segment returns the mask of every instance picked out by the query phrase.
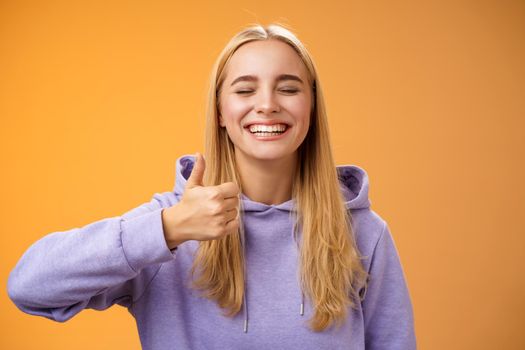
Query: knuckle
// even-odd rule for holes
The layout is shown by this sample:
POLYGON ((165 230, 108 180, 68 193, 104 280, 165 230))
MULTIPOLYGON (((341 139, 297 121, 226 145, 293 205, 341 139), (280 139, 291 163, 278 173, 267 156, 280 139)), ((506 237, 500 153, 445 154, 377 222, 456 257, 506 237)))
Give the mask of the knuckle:
POLYGON ((218 228, 216 232, 217 236, 217 237, 221 237, 225 235, 225 228, 223 227, 219 227, 221 228, 218 228))
POLYGON ((214 203, 212 206, 211 211, 212 215, 216 216, 219 215, 223 212, 223 208, 222 204, 218 203, 214 203))
POLYGON ((212 188, 208 188, 207 191, 208 198, 212 200, 216 200, 216 199, 220 198, 220 191, 215 187, 210 187, 212 188))
POLYGON ((210 238, 215 239, 219 237, 220 237, 220 233, 219 228, 214 228, 214 229, 210 231, 210 238))
POLYGON ((214 188, 213 191, 212 198, 216 200, 221 199, 222 199, 222 195, 221 191, 217 188, 214 188))
POLYGON ((220 217, 217 217, 214 223, 214 227, 215 231, 219 231, 223 229, 224 229, 225 224, 224 223, 224 218, 220 217))
POLYGON ((233 191, 237 194, 239 194, 240 190, 238 185, 234 182, 230 182, 232 190, 233 191))

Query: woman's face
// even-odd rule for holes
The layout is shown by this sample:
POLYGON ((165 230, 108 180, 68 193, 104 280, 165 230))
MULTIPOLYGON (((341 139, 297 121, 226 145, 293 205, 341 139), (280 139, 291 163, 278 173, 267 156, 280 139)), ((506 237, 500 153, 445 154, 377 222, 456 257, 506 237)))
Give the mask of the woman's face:
POLYGON ((294 154, 305 138, 309 128, 312 102, 312 90, 307 78, 307 70, 299 56, 290 45, 277 40, 247 42, 233 54, 226 68, 226 76, 219 96, 220 106, 219 115, 221 127, 226 127, 229 136, 235 146, 236 152, 241 152, 242 157, 248 159, 271 160, 282 159, 294 154))

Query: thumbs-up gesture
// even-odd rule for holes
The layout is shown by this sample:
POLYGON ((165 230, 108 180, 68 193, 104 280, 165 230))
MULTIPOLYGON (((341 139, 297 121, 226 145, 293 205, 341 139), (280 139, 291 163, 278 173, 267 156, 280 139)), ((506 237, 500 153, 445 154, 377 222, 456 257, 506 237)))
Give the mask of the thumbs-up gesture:
POLYGON ((187 181, 185 190, 181 201, 175 205, 162 211, 162 219, 166 241, 170 250, 186 240, 197 240, 201 241, 217 239, 236 231, 239 226, 238 212, 240 191, 238 186, 233 182, 224 183, 217 186, 203 186, 203 179, 205 168, 205 160, 201 154, 197 153, 196 160, 191 175, 187 181))

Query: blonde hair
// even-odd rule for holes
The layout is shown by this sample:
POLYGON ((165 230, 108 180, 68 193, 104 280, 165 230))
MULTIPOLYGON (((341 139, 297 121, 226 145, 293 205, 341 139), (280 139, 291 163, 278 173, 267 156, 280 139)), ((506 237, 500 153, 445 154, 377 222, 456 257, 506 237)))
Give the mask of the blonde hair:
MULTIPOLYGON (((225 77, 225 69, 231 57, 240 46, 251 41, 275 39, 288 44, 295 50, 306 66, 313 94, 311 120, 307 136, 299 148, 292 193, 298 213, 294 225, 294 232, 300 243, 300 283, 304 294, 311 299, 314 314, 308 323, 312 330, 321 331, 333 324, 340 325, 346 319, 348 307, 356 307, 358 288, 364 286, 366 277, 355 242, 352 226, 352 216, 345 206, 332 153, 325 104, 314 63, 305 47, 289 29, 277 24, 265 26, 257 25, 249 26, 234 36, 221 52, 213 67, 210 78, 204 153, 207 162, 204 184, 210 186, 232 181, 242 187, 234 156, 235 150, 225 128, 220 127, 218 119, 219 111, 218 97, 225 77)), ((203 291, 206 297, 217 302, 227 316, 233 316, 240 311, 243 303, 245 274, 242 242, 244 231, 241 208, 239 230, 221 239, 201 242, 193 264, 193 286, 203 291)))

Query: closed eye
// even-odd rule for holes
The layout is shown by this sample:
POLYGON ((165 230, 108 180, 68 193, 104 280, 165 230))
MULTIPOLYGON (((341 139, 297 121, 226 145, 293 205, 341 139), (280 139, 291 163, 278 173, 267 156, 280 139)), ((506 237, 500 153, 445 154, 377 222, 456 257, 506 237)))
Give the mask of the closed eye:
MULTIPOLYGON (((294 94, 300 91, 297 89, 291 88, 287 88, 289 89, 280 89, 279 91, 286 94, 294 94)), ((240 95, 253 93, 255 91, 251 90, 239 90, 234 92, 237 94, 241 94, 240 95)))
POLYGON ((250 90, 239 90, 234 93, 239 94, 246 94, 251 93, 254 91, 250 90))
POLYGON ((279 91, 289 94, 293 94, 298 92, 300 90, 296 89, 282 89, 279 91))

